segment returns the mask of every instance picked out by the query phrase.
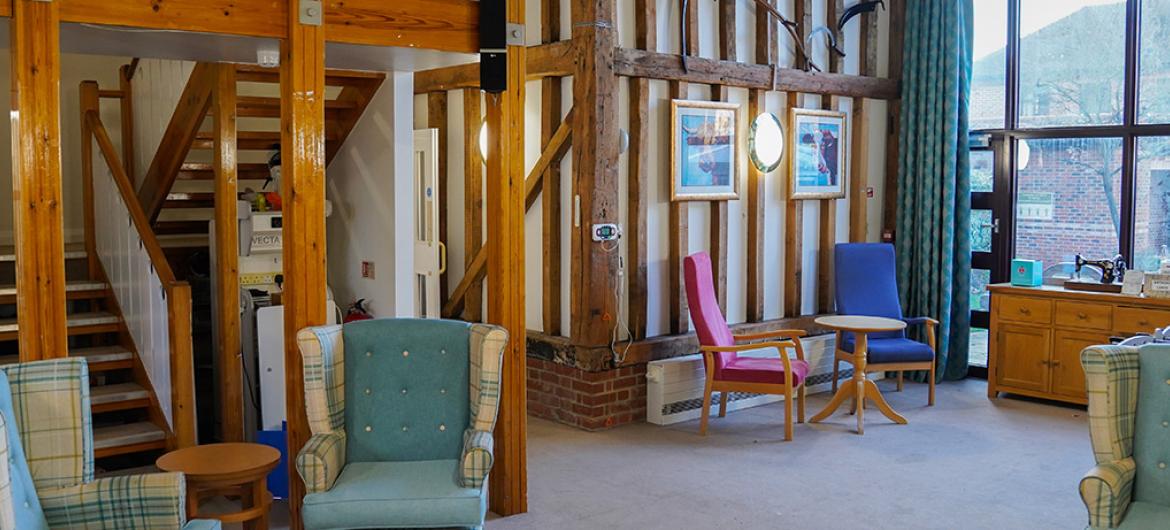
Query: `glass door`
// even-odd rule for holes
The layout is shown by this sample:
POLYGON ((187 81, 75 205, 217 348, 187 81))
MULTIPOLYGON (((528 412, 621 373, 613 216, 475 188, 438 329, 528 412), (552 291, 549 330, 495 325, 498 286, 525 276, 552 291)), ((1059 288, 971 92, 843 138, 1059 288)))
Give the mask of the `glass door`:
POLYGON ((990 322, 990 296, 987 290, 988 284, 1008 281, 1008 262, 1004 259, 1008 228, 1012 225, 1007 218, 1010 206, 1010 197, 1005 197, 1010 187, 1005 176, 1009 174, 1004 155, 1006 144, 1001 137, 996 137, 986 134, 973 134, 971 140, 970 164, 971 170, 971 212, 970 233, 971 247, 970 314, 971 324, 969 344, 969 373, 974 376, 986 377, 988 349, 988 330, 990 322))

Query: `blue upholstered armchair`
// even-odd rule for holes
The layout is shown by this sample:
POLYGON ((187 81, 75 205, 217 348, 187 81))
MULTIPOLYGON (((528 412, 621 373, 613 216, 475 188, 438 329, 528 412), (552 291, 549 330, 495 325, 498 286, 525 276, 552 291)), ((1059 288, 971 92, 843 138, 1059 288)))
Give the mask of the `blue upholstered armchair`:
MULTIPOLYGON (((897 372, 897 390, 902 391, 904 370, 924 370, 929 372, 928 405, 934 405, 935 397, 936 351, 936 328, 938 321, 928 317, 903 317, 897 282, 895 251, 892 245, 884 243, 843 243, 836 245, 834 259, 836 310, 841 315, 875 316, 901 320, 909 325, 925 325, 927 343, 918 342, 907 337, 904 331, 869 333, 866 372, 897 372)), ((838 367, 840 361, 853 362, 854 338, 852 333, 845 332, 840 335, 842 340, 837 346, 834 362, 832 388, 836 392, 838 367)))
POLYGON ((1090 527, 1094 528, 1155 529, 1170 526, 1170 345, 1152 344, 1138 348, 1117 346, 1097 346, 1086 348, 1081 355, 1088 393, 1091 442, 1097 464, 1080 482, 1080 493, 1088 510, 1090 527))
POLYGON ((486 509, 486 480, 493 461, 493 430, 498 408, 500 367, 507 334, 499 327, 455 321, 408 319, 380 319, 304 329, 297 336, 303 358, 306 408, 312 436, 297 458, 297 468, 307 487, 302 514, 306 529, 363 528, 482 527, 486 509))
POLYGON ((156 529, 212 530, 220 528, 219 521, 186 521, 184 477, 179 473, 159 473, 121 476, 95 479, 88 371, 85 359, 68 358, 8 365, 0 373, 0 530, 36 530, 52 528, 119 529, 156 529))

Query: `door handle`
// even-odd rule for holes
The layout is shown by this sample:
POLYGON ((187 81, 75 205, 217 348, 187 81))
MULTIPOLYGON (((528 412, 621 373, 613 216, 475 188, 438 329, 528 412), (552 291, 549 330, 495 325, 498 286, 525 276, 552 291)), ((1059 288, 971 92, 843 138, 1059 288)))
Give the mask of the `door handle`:
POLYGON ((447 269, 447 250, 446 246, 443 242, 439 242, 439 270, 438 272, 440 275, 445 273, 447 269))
POLYGON ((999 218, 994 218, 991 223, 980 223, 980 228, 990 228, 994 234, 998 234, 1000 230, 1000 222, 999 218))

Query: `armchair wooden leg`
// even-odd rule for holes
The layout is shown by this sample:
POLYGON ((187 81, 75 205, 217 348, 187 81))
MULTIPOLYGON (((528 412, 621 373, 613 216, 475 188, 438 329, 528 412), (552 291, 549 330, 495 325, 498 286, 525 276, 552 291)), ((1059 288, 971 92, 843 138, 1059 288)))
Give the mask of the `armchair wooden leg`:
POLYGON ((702 408, 700 426, 700 434, 705 436, 707 432, 708 422, 711 403, 711 399, 712 391, 708 385, 704 392, 703 406, 702 408))
POLYGON ((932 364, 929 376, 929 383, 928 406, 933 406, 935 402, 935 385, 936 369, 935 364, 932 364))
POLYGON ((805 423, 805 407, 806 387, 803 383, 799 389, 797 406, 798 414, 798 423, 805 423))
POLYGON ((730 391, 724 391, 720 393, 719 417, 722 418, 726 416, 726 412, 727 406, 730 396, 730 391))
POLYGON ((785 388, 785 441, 791 441, 793 437, 793 424, 792 420, 793 406, 793 398, 791 385, 785 388))
POLYGON ((897 378, 897 392, 903 392, 904 376, 904 371, 898 371, 897 378))

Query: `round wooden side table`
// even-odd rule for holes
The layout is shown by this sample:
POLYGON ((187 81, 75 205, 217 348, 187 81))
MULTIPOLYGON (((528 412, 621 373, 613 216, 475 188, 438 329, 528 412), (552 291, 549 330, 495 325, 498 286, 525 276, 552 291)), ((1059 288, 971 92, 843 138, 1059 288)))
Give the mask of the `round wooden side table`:
POLYGON ((280 462, 280 452, 266 445, 247 443, 221 443, 196 446, 176 450, 159 457, 155 465, 163 471, 184 473, 187 485, 187 514, 190 519, 198 518, 217 519, 224 523, 242 522, 245 529, 264 530, 268 529, 268 511, 273 498, 266 487, 266 477, 280 462), (220 495, 238 495, 242 506, 239 512, 204 514, 199 513, 199 503, 203 499, 220 495))
POLYGON ((829 416, 848 398, 855 398, 855 412, 858 434, 864 434, 864 404, 867 399, 873 401, 883 415, 898 424, 906 424, 907 420, 891 408, 874 382, 865 377, 868 348, 867 333, 903 330, 907 325, 903 321, 882 317, 837 315, 816 318, 814 323, 836 331, 836 348, 840 351, 842 342, 843 332, 853 332, 855 339, 854 351, 852 355, 854 368, 852 384, 848 383, 841 386, 825 409, 810 419, 811 424, 821 421, 829 416))

